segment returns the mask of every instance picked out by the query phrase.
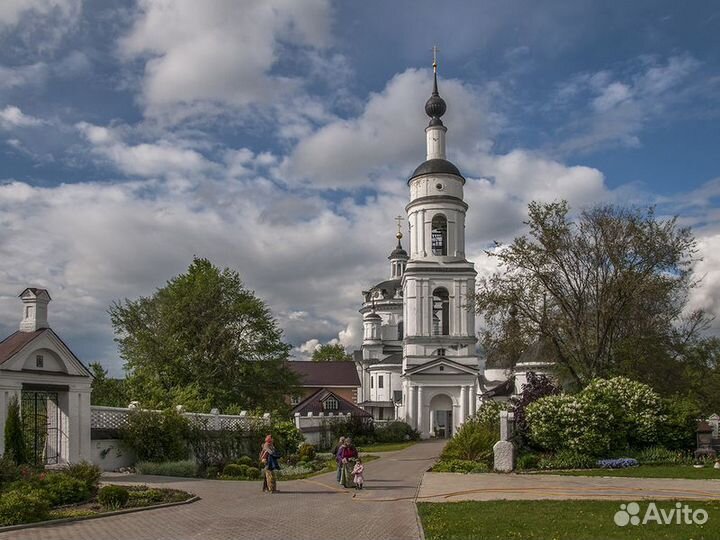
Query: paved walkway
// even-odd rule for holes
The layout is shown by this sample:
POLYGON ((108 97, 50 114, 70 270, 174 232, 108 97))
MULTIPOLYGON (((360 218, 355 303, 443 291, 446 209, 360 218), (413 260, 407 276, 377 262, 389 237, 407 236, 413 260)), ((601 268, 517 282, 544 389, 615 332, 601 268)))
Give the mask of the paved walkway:
POLYGON ((383 453, 381 459, 366 464, 366 488, 361 492, 343 489, 336 484, 334 474, 321 475, 305 480, 279 482, 280 493, 271 495, 261 493, 261 482, 195 480, 153 476, 122 476, 113 478, 114 483, 137 482, 185 490, 201 496, 201 500, 192 504, 46 527, 39 527, 0 534, 0 539, 87 540, 243 540, 415 540, 421 538, 414 501, 423 472, 429 468, 442 448, 444 442, 422 442, 399 452, 383 453))
POLYGON ((475 474, 461 475, 450 473, 425 473, 417 500, 425 502, 451 502, 465 500, 476 500, 481 501, 505 499, 511 500, 566 499, 604 499, 629 501, 643 499, 659 500, 664 499, 720 499, 720 480, 708 480, 569 476, 537 474, 475 474))

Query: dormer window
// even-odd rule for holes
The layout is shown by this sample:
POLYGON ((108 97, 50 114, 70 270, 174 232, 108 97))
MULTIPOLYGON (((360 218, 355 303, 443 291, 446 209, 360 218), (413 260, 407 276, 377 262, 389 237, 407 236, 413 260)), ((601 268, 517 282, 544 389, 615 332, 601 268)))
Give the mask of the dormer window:
POLYGON ((36 367, 39 368, 43 368, 44 366, 44 359, 43 355, 36 355, 36 367))
POLYGON ((290 399, 290 404, 293 406, 295 406, 299 404, 300 400, 300 396, 296 395, 292 395, 290 399))
POLYGON ((330 395, 323 403, 323 409, 326 410, 332 411, 340 409, 339 408, 339 404, 338 400, 334 397, 330 395))

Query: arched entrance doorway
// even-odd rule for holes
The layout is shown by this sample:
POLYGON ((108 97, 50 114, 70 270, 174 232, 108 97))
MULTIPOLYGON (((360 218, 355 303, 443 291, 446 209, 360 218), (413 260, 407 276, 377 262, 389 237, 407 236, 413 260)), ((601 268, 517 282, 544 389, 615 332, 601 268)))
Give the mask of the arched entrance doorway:
POLYGON ((453 420, 452 412, 453 410, 453 403, 451 398, 445 394, 438 394, 433 397, 430 403, 431 425, 432 433, 438 438, 451 438, 453 434, 452 430, 453 420))

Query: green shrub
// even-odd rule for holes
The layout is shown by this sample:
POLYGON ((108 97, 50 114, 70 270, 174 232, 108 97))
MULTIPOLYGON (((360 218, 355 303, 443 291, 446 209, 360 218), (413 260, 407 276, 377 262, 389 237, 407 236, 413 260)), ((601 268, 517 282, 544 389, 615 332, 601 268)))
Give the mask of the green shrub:
POLYGON ((236 459, 236 464, 245 465, 249 467, 253 467, 258 468, 258 460, 254 459, 249 456, 241 456, 237 461, 236 459))
POLYGON ((86 461, 82 461, 78 463, 69 465, 65 469, 65 473, 71 477, 83 481, 92 495, 96 493, 102 473, 100 467, 86 461))
POLYGON ((88 501, 91 497, 91 491, 85 481, 75 478, 64 473, 53 473, 48 475, 41 484, 41 488, 47 493, 48 500, 52 506, 60 506, 88 501))
POLYGON ((452 460, 475 461, 490 463, 493 455, 493 445, 499 438, 499 431, 495 427, 474 419, 465 422, 460 429, 455 435, 446 445, 441 454, 441 460, 452 460))
POLYGON ((306 462, 310 461, 315 460, 316 450, 313 444, 304 443, 300 445, 298 454, 299 454, 300 461, 304 461, 306 462))
POLYGON ((253 467, 247 467, 246 473, 246 477, 250 479, 258 479, 261 477, 261 473, 260 469, 253 467))
POLYGON ((128 423, 121 431, 121 437, 134 452, 139 461, 161 462, 185 460, 188 456, 188 446, 187 442, 190 430, 188 420, 176 411, 171 409, 160 413, 140 410, 131 412, 128 418, 128 423))
POLYGON ((691 464, 693 460, 692 454, 674 450, 670 450, 662 446, 653 446, 641 450, 634 453, 634 456, 640 464, 645 465, 674 464, 691 464))
POLYGON ((450 459, 448 460, 441 460, 431 469, 435 472, 475 473, 484 473, 490 470, 489 466, 485 463, 467 460, 450 459))
POLYGON ((375 427, 373 436, 374 442, 381 443, 388 443, 403 442, 413 440, 419 440, 420 434, 407 423, 400 421, 394 421, 383 425, 375 427))
POLYGON ((146 489, 136 490, 129 491, 129 501, 139 506, 146 505, 144 504, 162 502, 165 498, 164 494, 161 490, 153 488, 146 489))
POLYGON ((663 408, 664 420, 659 431, 658 443, 669 449, 678 450, 683 450, 694 449, 696 446, 696 436, 697 420, 701 415, 701 411, 694 399, 679 397, 672 398, 663 400, 663 408))
POLYGON ((220 471, 219 467, 215 466, 211 466, 206 469, 205 473, 206 477, 210 479, 214 479, 218 477, 220 475, 220 471))
POLYGON ((217 467, 221 470, 228 464, 238 461, 244 456, 258 454, 267 433, 267 427, 261 422, 251 420, 248 427, 217 430, 209 429, 202 423, 195 423, 191 426, 189 442, 201 472, 212 466, 217 467))
POLYGON ((516 466, 518 470, 529 470, 536 469, 539 467, 540 455, 533 453, 529 452, 518 455, 518 457, 516 466))
POLYGON ((224 468, 223 473, 224 476, 233 477, 248 477, 248 470, 251 468, 246 465, 240 464, 229 464, 224 468))
POLYGON ((178 477, 186 477, 191 478, 197 476, 197 466, 195 462, 191 460, 186 460, 182 461, 178 461, 158 463, 152 462, 138 462, 135 467, 138 473, 148 475, 156 475, 178 477))
POLYGON ((571 450, 562 450, 557 453, 540 457, 537 464, 537 468, 549 470, 560 469, 586 469, 595 467, 597 462, 596 457, 571 450))
POLYGON ((98 501, 104 508, 111 509, 118 509, 123 507, 129 500, 129 491, 125 487, 114 485, 108 485, 101 488, 98 493, 98 501))
POLYGON ((20 468, 11 457, 8 453, 0 457, 0 492, 9 484, 19 479, 21 475, 20 468))
MULTIPOLYGON (((284 455, 295 452, 304 441, 303 435, 292 421, 278 421, 273 423, 270 432, 273 436, 274 440, 274 445, 279 452, 284 455)), ((259 444, 257 450, 259 452, 260 446, 259 444)))
POLYGON ((5 526, 42 521, 48 518, 48 513, 50 505, 46 498, 46 493, 42 490, 27 488, 21 488, 8 491, 3 493, 0 497, 0 526, 5 526))
POLYGON ((500 412, 508 409, 505 404, 493 401, 485 401, 478 408, 472 419, 482 424, 490 426, 497 426, 498 431, 499 433, 500 416, 500 412))
POLYGON ((622 377, 618 377, 608 380, 596 379, 577 395, 553 395, 541 398, 527 406, 527 420, 530 430, 530 441, 542 448, 553 451, 571 450, 583 455, 594 456, 606 455, 614 450, 646 446, 655 442, 664 418, 662 414, 660 397, 648 386, 622 377))
POLYGON ((17 464, 23 464, 28 463, 30 459, 28 447, 24 437, 22 425, 20 406, 18 402, 17 396, 13 396, 8 405, 7 413, 4 430, 4 455, 9 456, 17 464))

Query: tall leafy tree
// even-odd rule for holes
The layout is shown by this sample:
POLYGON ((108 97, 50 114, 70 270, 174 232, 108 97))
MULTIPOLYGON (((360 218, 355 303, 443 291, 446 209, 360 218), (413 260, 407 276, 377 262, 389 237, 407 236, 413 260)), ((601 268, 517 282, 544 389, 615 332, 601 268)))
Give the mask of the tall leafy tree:
POLYGON ((266 305, 244 286, 237 272, 227 269, 221 270, 204 258, 195 258, 185 273, 175 277, 149 297, 113 303, 109 310, 120 352, 128 372, 127 383, 132 398, 150 406, 161 408, 180 404, 195 410, 235 407, 270 410, 283 407, 283 396, 291 392, 297 382, 294 375, 286 366, 290 347, 282 341, 282 333, 266 305))
POLYGON ((313 352, 312 361, 318 362, 335 361, 347 361, 352 360, 350 356, 346 354, 344 347, 340 344, 322 344, 313 352))
POLYGON ((127 385, 125 379, 108 378, 108 372, 99 363, 95 362, 88 365, 93 377, 91 399, 91 403, 94 405, 114 407, 126 407, 130 401, 127 391, 127 385))
MULTIPOLYGON (((669 370, 683 365, 684 353, 689 345, 698 343, 709 319, 701 310, 684 316, 688 292, 696 283, 691 272, 696 253, 695 240, 689 228, 679 226, 676 219, 659 220, 652 209, 644 210, 605 205, 585 209, 573 220, 568 204, 563 202, 529 204, 528 233, 517 238, 507 246, 498 245, 487 253, 498 260, 500 270, 480 282, 476 298, 476 309, 484 315, 487 329, 482 341, 489 351, 501 350, 513 344, 541 341, 549 346, 562 373, 570 381, 581 386, 593 378, 620 374, 634 368, 641 369, 642 359, 647 358, 669 370)), ((645 372, 658 368, 647 364, 645 372)))

